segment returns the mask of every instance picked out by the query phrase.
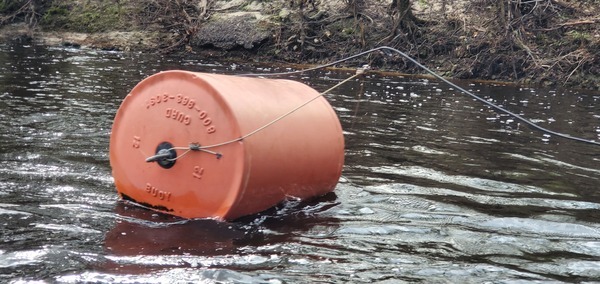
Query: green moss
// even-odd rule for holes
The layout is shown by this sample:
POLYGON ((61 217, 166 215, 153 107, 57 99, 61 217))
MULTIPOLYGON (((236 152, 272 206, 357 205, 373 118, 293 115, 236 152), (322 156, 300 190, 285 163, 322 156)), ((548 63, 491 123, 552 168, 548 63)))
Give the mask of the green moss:
POLYGON ((570 39, 574 41, 587 42, 591 40, 592 39, 592 35, 588 32, 572 30, 566 33, 566 34, 570 39))
POLYGON ((102 1, 90 2, 83 4, 76 2, 63 1, 63 3, 53 5, 45 11, 42 17, 41 24, 47 29, 52 29, 73 31, 80 32, 99 32, 111 30, 123 30, 126 26, 123 22, 124 14, 124 10, 119 4, 112 1, 102 1))
POLYGON ((41 19, 41 24, 45 26, 57 27, 61 27, 65 26, 68 22, 69 10, 68 12, 67 7, 57 6, 53 6, 48 9, 43 15, 41 19))
POLYGON ((354 21, 350 19, 346 19, 338 21, 337 21, 327 26, 327 30, 331 31, 331 36, 336 37, 341 40, 347 40, 353 38, 356 34, 357 33, 354 21))
POLYGON ((23 1, 5 0, 1 0, 0 3, 0 14, 7 14, 11 13, 15 11, 23 5, 25 3, 20 3, 23 1))

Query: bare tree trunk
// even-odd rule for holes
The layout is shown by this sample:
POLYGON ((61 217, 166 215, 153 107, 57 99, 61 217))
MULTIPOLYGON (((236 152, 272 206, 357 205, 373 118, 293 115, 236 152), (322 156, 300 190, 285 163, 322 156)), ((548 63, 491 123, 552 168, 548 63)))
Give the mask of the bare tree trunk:
POLYGON ((418 20, 412 12, 411 0, 392 0, 389 10, 389 12, 393 20, 392 30, 389 36, 384 40, 391 39, 395 39, 400 31, 405 31, 405 34, 411 34, 416 27, 416 23, 418 20))
POLYGON ((411 21, 415 22, 413 21, 416 19, 412 12, 411 0, 393 0, 390 7, 390 12, 397 15, 400 22, 411 21))
POLYGON ((3 1, 2 6, 2 11, 0 11, 0 25, 2 25, 16 20, 14 19, 21 19, 31 27, 36 26, 38 18, 36 0, 22 0, 20 1, 3 1))
POLYGON ((355 28, 358 30, 359 34, 361 47, 364 48, 366 45, 365 31, 364 33, 365 28, 364 24, 361 19, 362 13, 366 5, 365 0, 347 0, 347 4, 350 11, 352 12, 355 24, 355 28))

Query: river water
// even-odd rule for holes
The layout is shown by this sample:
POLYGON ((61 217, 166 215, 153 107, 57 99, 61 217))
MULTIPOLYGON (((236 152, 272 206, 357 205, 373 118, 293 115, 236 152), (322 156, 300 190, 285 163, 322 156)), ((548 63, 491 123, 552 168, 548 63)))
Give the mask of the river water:
MULTIPOLYGON (((221 63, 193 56, 181 57, 43 47, 21 43, 0 45, 0 282, 97 283, 199 283, 393 283, 412 282, 435 283, 547 283, 600 281, 600 147, 562 139, 533 130, 434 80, 371 72, 327 94, 343 125, 346 142, 346 166, 335 192, 310 202, 288 201, 270 210, 232 222, 205 220, 184 220, 155 213, 119 201, 112 180, 107 150, 113 118, 123 98, 140 80, 161 70, 178 69, 215 73, 280 72, 290 68, 254 63, 221 63)), ((588 139, 600 139, 600 93, 580 91, 527 88, 457 81, 456 83, 543 126, 588 139)), ((353 71, 322 70, 283 77, 303 81, 321 92, 351 75, 353 71)))

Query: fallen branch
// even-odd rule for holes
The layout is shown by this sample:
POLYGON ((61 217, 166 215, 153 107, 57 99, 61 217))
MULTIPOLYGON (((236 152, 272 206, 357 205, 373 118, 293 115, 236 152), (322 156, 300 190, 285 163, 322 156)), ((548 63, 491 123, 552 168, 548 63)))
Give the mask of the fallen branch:
POLYGON ((518 47, 527 52, 527 53, 532 60, 535 66, 540 66, 539 61, 537 57, 533 52, 523 41, 520 34, 516 29, 513 33, 514 42, 516 43, 518 47))
POLYGON ((565 27, 583 25, 595 24, 600 23, 600 18, 594 18, 596 19, 591 19, 575 21, 568 22, 559 24, 554 27, 545 29, 535 29, 538 31, 551 31, 559 29, 565 27))
POLYGON ((33 3, 33 0, 28 0, 18 9, 14 12, 8 15, 1 17, 0 18, 0 25, 1 25, 10 21, 17 17, 23 13, 25 13, 25 19, 27 19, 29 15, 32 18, 29 18, 28 24, 32 25, 35 19, 34 15, 36 15, 33 3), (31 15, 27 14, 26 10, 31 10, 31 15))
POLYGON ((565 86, 571 77, 579 68, 581 66, 588 60, 588 57, 585 57, 580 60, 579 61, 576 67, 572 70, 563 83, 565 86))
POLYGON ((576 21, 559 24, 560 27, 569 26, 582 25, 589 24, 600 23, 600 18, 596 18, 598 19, 584 20, 576 21))

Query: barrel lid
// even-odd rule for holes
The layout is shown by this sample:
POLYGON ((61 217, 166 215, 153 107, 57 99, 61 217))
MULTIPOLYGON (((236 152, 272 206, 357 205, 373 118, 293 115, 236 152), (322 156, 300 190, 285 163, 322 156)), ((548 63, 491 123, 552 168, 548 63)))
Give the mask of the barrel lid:
POLYGON ((110 142, 110 161, 117 190, 124 199, 132 201, 159 211, 187 218, 224 218, 240 194, 242 180, 244 175, 244 150, 242 142, 231 143, 210 151, 199 151, 198 146, 212 145, 241 136, 235 115, 216 90, 205 81, 199 73, 177 70, 162 72, 149 77, 139 83, 125 98, 115 117, 110 142), (147 158, 158 155, 154 162, 146 162, 147 158))

